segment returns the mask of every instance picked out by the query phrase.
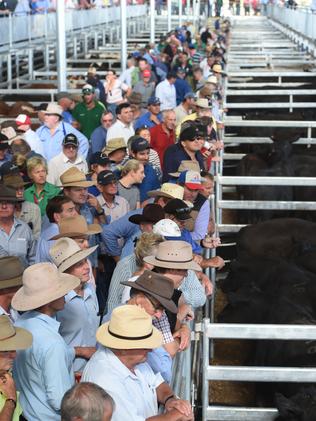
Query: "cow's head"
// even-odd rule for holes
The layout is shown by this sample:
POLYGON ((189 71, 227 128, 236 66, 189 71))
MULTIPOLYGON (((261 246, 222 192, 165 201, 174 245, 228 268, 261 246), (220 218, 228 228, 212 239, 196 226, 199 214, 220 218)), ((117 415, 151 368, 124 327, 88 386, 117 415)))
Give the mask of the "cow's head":
POLYGON ((306 388, 301 388, 303 389, 291 398, 287 398, 282 395, 278 393, 275 396, 275 400, 277 408, 279 411, 279 416, 275 421, 315 421, 316 417, 316 387, 310 387, 306 388))

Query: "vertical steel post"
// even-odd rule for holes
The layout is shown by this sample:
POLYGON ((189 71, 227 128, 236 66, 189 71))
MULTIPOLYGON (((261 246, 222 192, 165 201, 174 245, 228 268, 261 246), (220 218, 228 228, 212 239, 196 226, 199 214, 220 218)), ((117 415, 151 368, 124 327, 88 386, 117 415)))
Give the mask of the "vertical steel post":
POLYGON ((57 11, 56 15, 57 23, 57 66, 58 86, 58 90, 63 91, 67 89, 66 61, 66 49, 65 26, 65 5, 64 0, 57 0, 57 11))
POLYGON ((183 5, 182 0, 179 0, 179 24, 180 28, 182 25, 182 21, 183 9, 183 5))
POLYGON ((171 26, 172 10, 172 0, 167 0, 167 11, 168 27, 168 32, 172 31, 171 30, 172 24, 171 26))
POLYGON ((12 48, 13 44, 13 26, 12 17, 13 19, 12 13, 9 13, 8 20, 9 18, 9 45, 10 49, 12 48))
POLYGON ((209 365, 209 339, 207 335, 207 326, 209 323, 209 319, 204 319, 203 328, 203 347, 202 362, 203 360, 202 369, 202 377, 203 375, 202 382, 202 421, 206 421, 207 419, 207 410, 209 403, 209 385, 207 375, 207 369, 209 365))
POLYGON ((151 43, 155 43, 155 0, 150 0, 150 41, 151 43))
POLYGON ((121 16, 120 14, 121 20, 121 61, 122 63, 121 68, 122 72, 126 70, 127 64, 127 27, 126 23, 127 19, 127 4, 126 0, 121 0, 120 3, 120 8, 121 16))

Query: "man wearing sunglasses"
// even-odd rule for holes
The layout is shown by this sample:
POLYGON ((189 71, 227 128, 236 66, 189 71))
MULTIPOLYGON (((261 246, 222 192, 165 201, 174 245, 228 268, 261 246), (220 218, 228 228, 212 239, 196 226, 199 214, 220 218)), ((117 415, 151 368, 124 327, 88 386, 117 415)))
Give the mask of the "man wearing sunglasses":
POLYGON ((64 138, 62 144, 62 152, 48 162, 48 172, 47 181, 52 184, 56 185, 60 185, 60 175, 64 172, 71 167, 76 167, 85 174, 88 172, 88 166, 86 160, 82 156, 78 154, 79 142, 77 136, 69 132, 64 138))

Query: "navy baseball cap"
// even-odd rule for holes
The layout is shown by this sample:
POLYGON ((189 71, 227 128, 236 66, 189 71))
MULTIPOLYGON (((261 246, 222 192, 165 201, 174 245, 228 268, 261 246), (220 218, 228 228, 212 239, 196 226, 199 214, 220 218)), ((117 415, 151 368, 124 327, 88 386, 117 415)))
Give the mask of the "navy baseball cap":
POLYGON ((64 138, 62 142, 62 145, 65 146, 71 145, 76 147, 77 148, 79 147, 79 143, 78 139, 76 135, 72 133, 68 133, 64 138))
POLYGON ((104 170, 99 173, 97 177, 97 183, 101 185, 106 185, 110 184, 115 181, 116 182, 117 180, 113 172, 109 170, 104 170))
POLYGON ((8 162, 3 163, 0 168, 0 174, 1 176, 14 173, 19 173, 19 170, 18 166, 13 163, 8 161, 8 162))
POLYGON ((90 158, 90 165, 95 164, 99 165, 104 166, 110 165, 111 161, 110 160, 105 153, 101 152, 96 152, 92 154, 90 158))
POLYGON ((135 137, 132 141, 130 145, 130 148, 132 152, 140 152, 151 148, 148 141, 144 138, 139 136, 140 137, 135 137))
POLYGON ((200 137, 200 132, 197 126, 190 126, 181 131, 179 138, 179 141, 192 141, 199 137, 200 137))
POLYGON ((161 103, 159 98, 157 97, 152 96, 152 98, 151 96, 148 100, 148 103, 146 104, 151 105, 160 105, 161 103))

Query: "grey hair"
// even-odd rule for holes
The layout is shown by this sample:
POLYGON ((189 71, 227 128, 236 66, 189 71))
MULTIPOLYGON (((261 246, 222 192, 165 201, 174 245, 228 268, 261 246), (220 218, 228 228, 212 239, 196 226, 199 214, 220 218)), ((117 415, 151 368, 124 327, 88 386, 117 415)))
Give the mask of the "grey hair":
POLYGON ((172 113, 176 113, 175 112, 173 109, 165 109, 167 110, 163 110, 162 113, 162 118, 164 122, 165 120, 168 115, 168 114, 172 113))
POLYGON ((104 418, 104 413, 106 409, 113 411, 115 404, 111 396, 106 391, 96 384, 89 382, 82 382, 77 384, 67 391, 64 396, 61 403, 61 421, 72 421, 78 417, 84 421, 102 421, 104 418))

